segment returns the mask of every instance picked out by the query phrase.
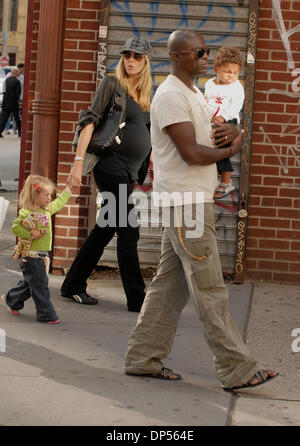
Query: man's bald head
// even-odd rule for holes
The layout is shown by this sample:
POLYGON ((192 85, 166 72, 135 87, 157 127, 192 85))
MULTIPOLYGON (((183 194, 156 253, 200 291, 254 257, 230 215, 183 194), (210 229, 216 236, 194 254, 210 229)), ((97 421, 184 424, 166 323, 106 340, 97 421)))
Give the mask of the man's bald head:
POLYGON ((197 32, 192 30, 186 29, 181 29, 175 31, 170 34, 167 45, 169 54, 172 54, 173 51, 177 49, 186 49, 190 44, 191 40, 197 39, 197 40, 201 39, 204 46, 205 42, 202 36, 197 32))
POLYGON ((12 68, 11 71, 11 76, 16 77, 18 77, 20 74, 19 70, 16 68, 12 68))
POLYGON ((208 66, 208 55, 205 41, 199 32, 188 29, 179 29, 181 30, 176 30, 170 34, 167 44, 171 62, 171 73, 184 80, 185 83, 190 84, 194 82, 195 77, 205 72, 208 66), (198 52, 202 49, 205 51, 198 52))

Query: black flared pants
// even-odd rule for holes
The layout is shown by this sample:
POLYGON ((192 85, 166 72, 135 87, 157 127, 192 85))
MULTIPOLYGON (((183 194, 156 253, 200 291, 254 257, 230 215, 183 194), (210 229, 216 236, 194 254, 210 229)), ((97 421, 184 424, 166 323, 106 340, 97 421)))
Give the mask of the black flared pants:
POLYGON ((109 175, 95 168, 94 171, 95 182, 103 197, 97 223, 90 233, 77 255, 66 276, 61 288, 61 293, 64 295, 76 294, 85 291, 87 286, 87 280, 93 271, 102 255, 104 249, 117 232, 117 254, 121 278, 126 296, 128 308, 140 307, 144 299, 145 293, 145 286, 140 269, 137 248, 137 243, 139 239, 139 228, 136 222, 134 206, 131 200, 131 196, 134 186, 134 182, 129 181, 127 177, 120 177, 113 175, 109 175))

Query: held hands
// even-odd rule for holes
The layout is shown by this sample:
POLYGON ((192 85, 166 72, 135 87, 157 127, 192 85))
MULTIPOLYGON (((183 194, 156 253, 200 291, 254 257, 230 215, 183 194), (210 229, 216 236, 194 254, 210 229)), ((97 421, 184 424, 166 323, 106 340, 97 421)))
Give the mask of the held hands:
POLYGON ((65 188, 65 189, 68 193, 72 194, 72 192, 73 186, 71 189, 67 184, 65 188))
POLYGON ((75 161, 71 169, 70 175, 68 177, 66 183, 67 187, 68 187, 72 190, 73 187, 82 185, 82 178, 83 164, 84 163, 75 161))

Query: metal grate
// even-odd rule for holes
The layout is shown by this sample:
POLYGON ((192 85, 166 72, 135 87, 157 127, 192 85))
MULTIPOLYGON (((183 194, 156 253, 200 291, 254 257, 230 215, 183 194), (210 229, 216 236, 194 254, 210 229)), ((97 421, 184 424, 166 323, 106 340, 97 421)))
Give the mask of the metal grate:
MULTIPOLYGON (((170 65, 166 49, 166 44, 169 34, 176 29, 187 28, 200 31, 211 51, 209 59, 210 67, 206 74, 197 79, 198 86, 203 90, 203 85, 213 74, 212 62, 217 49, 225 45, 238 47, 244 55, 245 63, 247 58, 247 46, 249 22, 249 0, 229 1, 194 1, 172 0, 150 1, 137 0, 129 1, 119 1, 111 0, 109 13, 107 18, 108 32, 106 43, 106 70, 108 74, 113 73, 120 56, 120 52, 125 40, 133 36, 140 36, 150 41, 154 50, 151 59, 151 65, 154 89, 165 79, 169 72, 170 65)), ((232 181, 236 187, 236 191, 221 201, 216 202, 215 210, 217 239, 222 265, 224 272, 234 272, 237 237, 237 217, 239 197, 240 171, 240 155, 236 155, 232 160, 234 171, 232 175, 232 181)), ((138 248, 141 266, 152 266, 157 264, 160 256, 161 228, 151 228, 143 227, 143 208, 137 206, 140 211, 141 235, 138 248)), ((117 265, 116 248, 116 239, 113 239, 105 250, 101 260, 101 264, 117 265)), ((152 187, 149 173, 142 189, 147 190, 152 187)), ((242 69, 240 79, 246 88, 245 73, 242 69)), ((240 120, 243 124, 243 115, 240 120)), ((150 196, 150 190, 146 193, 150 196)), ((136 193, 140 190, 138 186, 136 193)))

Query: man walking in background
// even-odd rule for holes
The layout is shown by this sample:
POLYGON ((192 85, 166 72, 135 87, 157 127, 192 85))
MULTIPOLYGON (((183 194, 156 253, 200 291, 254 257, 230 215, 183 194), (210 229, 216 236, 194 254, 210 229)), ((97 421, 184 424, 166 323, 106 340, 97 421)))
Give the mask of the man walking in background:
POLYGON ((0 123, 0 137, 3 137, 2 133, 4 129, 8 119, 12 112, 17 126, 19 137, 21 136, 21 122, 19 116, 19 102, 21 94, 21 83, 18 78, 20 74, 19 70, 16 68, 12 68, 10 76, 6 78, 4 85, 3 101, 2 106, 2 113, 0 123))

